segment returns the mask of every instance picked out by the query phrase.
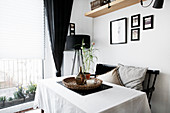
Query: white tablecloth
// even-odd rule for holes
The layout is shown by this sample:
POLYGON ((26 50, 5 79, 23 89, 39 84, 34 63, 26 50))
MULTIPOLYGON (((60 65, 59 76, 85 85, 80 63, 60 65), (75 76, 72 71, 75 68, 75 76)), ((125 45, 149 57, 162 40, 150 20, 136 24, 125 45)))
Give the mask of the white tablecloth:
POLYGON ((57 81, 61 81, 64 77, 60 77, 58 78, 54 78, 43 80, 37 85, 37 89, 35 98, 34 107, 38 107, 42 109, 47 113, 99 113, 97 112, 104 113, 151 113, 147 99, 146 94, 143 92, 127 88, 113 84, 104 82, 103 83, 114 87, 109 89, 108 89, 98 92, 84 96, 82 96, 72 91, 57 83, 57 81))

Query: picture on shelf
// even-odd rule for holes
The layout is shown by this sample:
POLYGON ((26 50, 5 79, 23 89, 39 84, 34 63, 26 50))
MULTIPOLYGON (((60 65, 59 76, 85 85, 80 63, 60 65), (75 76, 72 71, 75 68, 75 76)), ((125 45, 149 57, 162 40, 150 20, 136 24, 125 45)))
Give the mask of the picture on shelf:
POLYGON ((136 41, 140 39, 140 28, 135 28, 137 29, 131 29, 131 41, 136 41))
POLYGON ((153 29, 153 18, 154 20, 153 15, 151 15, 149 16, 143 17, 143 30, 149 29, 153 29))
POLYGON ((140 25, 140 14, 135 15, 131 16, 131 25, 132 29, 134 27, 139 27, 140 25))
POLYGON ((110 44, 122 44, 127 43, 127 18, 122 18, 120 19, 114 20, 110 22, 110 44))

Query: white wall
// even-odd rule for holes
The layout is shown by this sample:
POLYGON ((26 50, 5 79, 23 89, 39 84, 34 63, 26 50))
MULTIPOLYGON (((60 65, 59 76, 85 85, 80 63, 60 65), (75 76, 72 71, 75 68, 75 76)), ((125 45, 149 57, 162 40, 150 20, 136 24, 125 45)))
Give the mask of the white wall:
POLYGON ((84 16, 86 12, 90 11, 90 4, 88 0, 74 0, 73 5, 72 11, 71 18, 70 22, 73 23, 75 23, 75 28, 76 34, 83 34, 92 35, 92 20, 94 19, 90 18, 89 18, 85 16, 84 16))
MULTIPOLYGON (((90 4, 88 0, 74 0, 73 5, 72 13, 70 22, 73 23, 75 23, 75 34, 83 34, 90 35, 92 39, 92 27, 93 29, 92 22, 93 24, 92 20, 94 19, 90 18, 89 18, 85 16, 84 15, 86 11, 87 13, 90 9, 90 4)), ((63 65, 64 69, 64 75, 66 76, 71 74, 72 67, 73 61, 74 51, 65 51, 64 54, 64 61, 63 65)), ((74 74, 77 74, 78 70, 75 66, 75 69, 74 74)))
POLYGON ((148 8, 143 8, 138 4, 101 16, 94 19, 94 39, 93 39, 96 44, 96 49, 97 47, 100 51, 98 54, 98 61, 104 63, 116 65, 116 64, 121 63, 126 65, 130 65, 144 67, 148 67, 152 69, 159 69, 161 73, 160 74, 157 79, 156 84, 156 89, 152 97, 152 112, 155 113, 170 113, 170 57, 170 28, 169 30, 170 22, 170 17, 169 13, 170 9, 170 2, 169 0, 165 0, 164 8, 160 10, 153 9, 152 7, 148 8), (118 19, 123 17, 127 17, 128 19, 128 44, 110 45, 110 21, 113 20, 118 19), (130 32, 131 28, 130 23, 130 17, 135 14, 141 14, 141 17, 147 16, 153 14, 154 16, 154 29, 148 30, 142 30, 142 21, 143 19, 141 18, 141 27, 140 41, 130 41, 130 32))

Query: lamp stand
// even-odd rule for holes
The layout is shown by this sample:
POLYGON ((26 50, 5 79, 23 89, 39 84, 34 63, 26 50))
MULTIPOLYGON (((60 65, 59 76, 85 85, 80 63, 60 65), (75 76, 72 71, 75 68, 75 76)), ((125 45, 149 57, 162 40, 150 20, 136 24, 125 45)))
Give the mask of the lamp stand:
POLYGON ((76 49, 75 52, 73 62, 71 75, 73 75, 75 65, 76 57, 77 55, 78 60, 77 58, 78 64, 78 66, 79 68, 82 62, 83 67, 83 71, 85 69, 83 59, 82 49, 76 49), (81 59, 81 60, 80 61, 80 59, 81 59))

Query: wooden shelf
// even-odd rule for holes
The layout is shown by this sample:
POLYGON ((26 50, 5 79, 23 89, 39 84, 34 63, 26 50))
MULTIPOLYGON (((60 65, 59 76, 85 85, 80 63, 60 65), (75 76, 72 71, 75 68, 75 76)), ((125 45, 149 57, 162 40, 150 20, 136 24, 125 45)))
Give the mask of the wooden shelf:
MULTIPOLYGON (((110 4, 111 8, 108 9, 108 4, 102 6, 89 12, 85 13, 85 16, 92 17, 94 18, 108 13, 121 9, 132 5, 136 4, 140 2, 140 0, 115 0, 114 2, 113 0, 110 4)), ((147 0, 142 0, 145 1, 147 0)))

